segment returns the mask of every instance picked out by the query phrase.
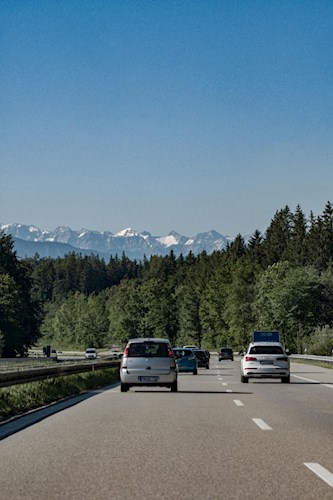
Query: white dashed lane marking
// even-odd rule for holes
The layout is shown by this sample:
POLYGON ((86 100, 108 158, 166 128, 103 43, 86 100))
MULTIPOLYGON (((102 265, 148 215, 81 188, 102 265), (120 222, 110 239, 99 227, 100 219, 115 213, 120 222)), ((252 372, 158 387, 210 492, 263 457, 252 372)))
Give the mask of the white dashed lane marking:
POLYGON ((272 430, 272 428, 261 419, 259 418, 253 418, 254 423, 262 430, 272 430))
POLYGON ((245 405, 241 402, 243 401, 237 400, 233 400, 236 406, 241 407, 245 405))
POLYGON ((307 467, 330 486, 333 487, 333 474, 319 464, 317 463, 305 463, 303 464, 307 467))

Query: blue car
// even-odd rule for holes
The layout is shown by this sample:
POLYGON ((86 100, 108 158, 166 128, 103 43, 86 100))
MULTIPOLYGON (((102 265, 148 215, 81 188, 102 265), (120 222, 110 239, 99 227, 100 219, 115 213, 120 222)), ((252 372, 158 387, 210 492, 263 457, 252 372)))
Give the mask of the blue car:
POLYGON ((180 348, 175 347, 173 350, 178 370, 178 372, 192 372, 195 376, 198 372, 198 361, 195 355, 191 349, 187 348, 180 348))

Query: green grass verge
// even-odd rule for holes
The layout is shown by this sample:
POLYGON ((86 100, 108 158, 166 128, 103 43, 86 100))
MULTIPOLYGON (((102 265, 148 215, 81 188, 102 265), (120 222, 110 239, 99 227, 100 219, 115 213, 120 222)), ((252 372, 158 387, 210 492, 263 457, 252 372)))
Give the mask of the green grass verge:
POLYGON ((312 360, 294 359, 292 359, 292 362, 295 363, 305 364, 312 365, 325 368, 333 369, 333 363, 320 361, 312 360))
POLYGON ((71 375, 7 387, 0 389, 0 422, 9 418, 46 405, 72 395, 76 395, 88 390, 96 389, 103 386, 117 382, 119 379, 119 368, 108 368, 110 369, 96 370, 92 372, 71 375))

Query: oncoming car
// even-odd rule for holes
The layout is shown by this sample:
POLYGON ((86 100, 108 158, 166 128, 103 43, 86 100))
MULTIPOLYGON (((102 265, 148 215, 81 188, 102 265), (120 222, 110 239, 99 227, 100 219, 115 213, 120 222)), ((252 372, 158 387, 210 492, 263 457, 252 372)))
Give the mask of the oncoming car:
POLYGON ((177 381, 177 367, 173 351, 169 340, 160 338, 138 338, 129 340, 127 344, 121 361, 120 372, 120 376, 121 382, 120 386, 121 392, 127 392, 132 386, 159 386, 171 388, 171 392, 177 392, 178 388, 177 381))
POLYGON ((250 378, 280 378, 282 383, 290 383, 290 361, 282 345, 283 344, 272 342, 264 342, 260 343, 251 343, 247 351, 241 360, 241 383, 247 383, 250 378))
POLYGON ((175 347, 173 350, 178 368, 178 372, 192 372, 196 376, 198 372, 198 364, 197 359, 192 350, 188 348, 179 348, 175 347))
POLYGON ((97 359, 97 352, 95 348, 87 348, 85 352, 85 358, 88 359, 97 359))

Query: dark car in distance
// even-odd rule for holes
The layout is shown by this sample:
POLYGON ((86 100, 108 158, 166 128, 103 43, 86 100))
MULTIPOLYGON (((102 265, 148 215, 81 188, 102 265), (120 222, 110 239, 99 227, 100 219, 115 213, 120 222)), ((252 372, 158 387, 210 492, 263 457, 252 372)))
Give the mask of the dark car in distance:
POLYGON ((209 358, 206 353, 205 350, 199 349, 193 349, 193 353, 194 353, 197 359, 198 363, 198 367, 204 367, 207 369, 209 369, 209 358))
POLYGON ((232 349, 227 347, 222 347, 224 348, 221 348, 218 354, 219 358, 219 361, 224 360, 234 360, 233 355, 233 351, 232 349))

